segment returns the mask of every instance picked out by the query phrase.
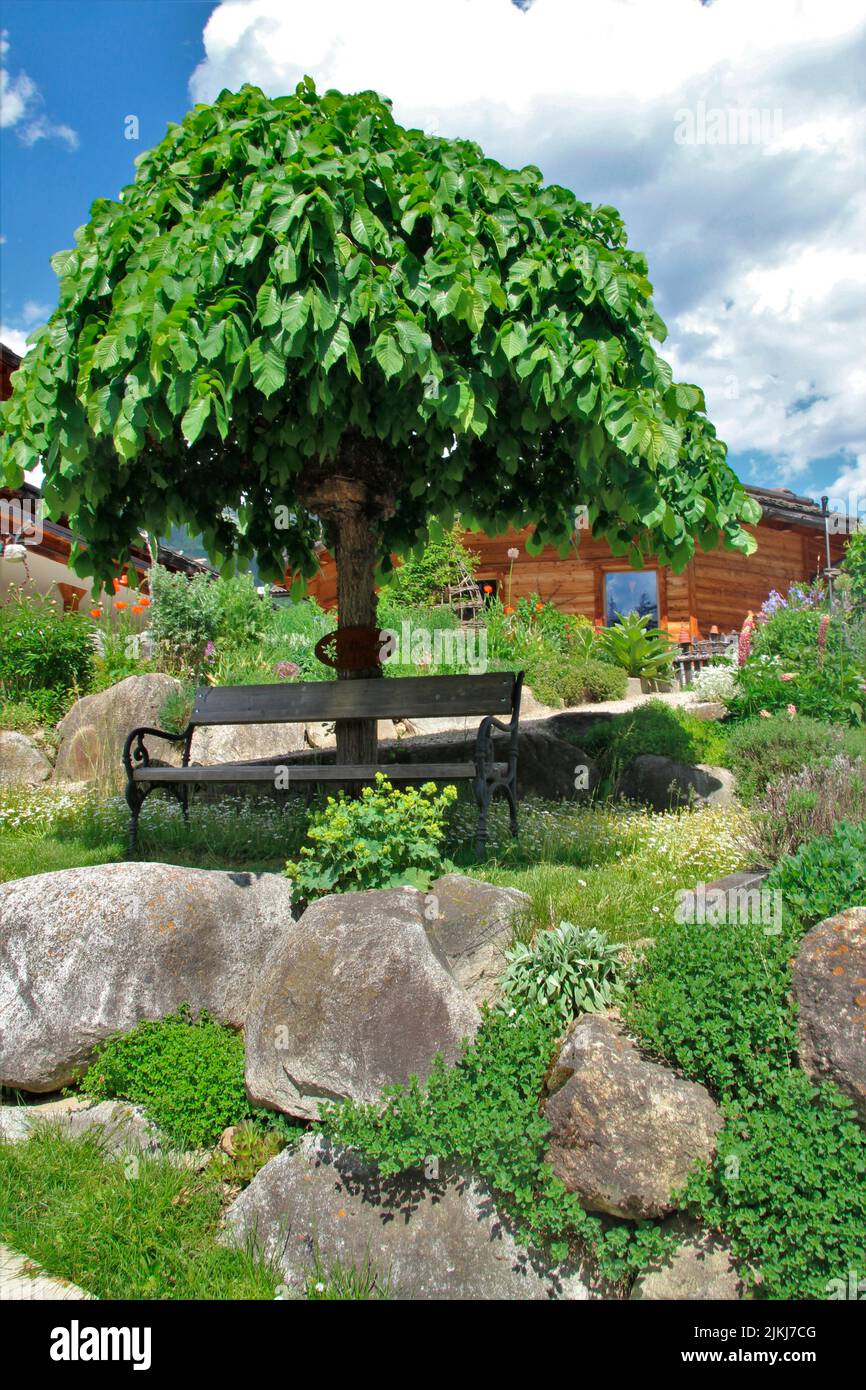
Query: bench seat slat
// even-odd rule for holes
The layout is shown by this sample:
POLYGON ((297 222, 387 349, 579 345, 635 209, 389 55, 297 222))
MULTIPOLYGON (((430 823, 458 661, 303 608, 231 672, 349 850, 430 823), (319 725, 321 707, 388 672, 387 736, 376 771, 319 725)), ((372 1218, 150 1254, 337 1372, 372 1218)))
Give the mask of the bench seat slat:
POLYGON ((512 672, 490 672, 482 674, 301 682, 227 687, 202 687, 197 691, 191 722, 195 725, 256 724, 328 721, 336 719, 451 717, 465 715, 509 714, 511 710, 515 678, 512 672))
POLYGON ((383 772, 390 781, 475 778, 476 770, 473 763, 448 763, 434 764, 408 763, 373 765, 323 765, 309 764, 297 766, 286 762, 269 764, 230 764, 181 768, 149 766, 132 770, 133 781, 155 784, 254 783, 273 783, 279 770, 288 769, 288 785, 299 782, 358 781, 373 781, 377 772, 383 772))

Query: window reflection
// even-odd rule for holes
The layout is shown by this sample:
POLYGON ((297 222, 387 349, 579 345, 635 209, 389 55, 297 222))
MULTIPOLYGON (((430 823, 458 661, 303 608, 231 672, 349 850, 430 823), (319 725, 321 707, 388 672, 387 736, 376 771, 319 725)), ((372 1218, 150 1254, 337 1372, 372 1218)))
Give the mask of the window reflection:
POLYGON ((640 617, 649 616, 654 627, 658 624, 658 579, 656 571, 609 573, 605 574, 605 624, 611 625, 630 612, 636 612, 640 617))

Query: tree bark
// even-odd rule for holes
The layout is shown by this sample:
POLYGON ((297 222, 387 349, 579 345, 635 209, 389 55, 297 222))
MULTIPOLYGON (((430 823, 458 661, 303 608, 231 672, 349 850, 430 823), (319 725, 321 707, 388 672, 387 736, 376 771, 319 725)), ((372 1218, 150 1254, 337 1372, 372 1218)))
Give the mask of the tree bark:
MULTIPOLYGON (((374 573, 377 556, 377 534, 363 505, 342 509, 336 548, 338 615, 338 628, 358 626, 371 627, 376 625, 377 603, 374 580, 374 573)), ((377 721, 368 719, 336 721, 337 763, 360 764, 376 764, 378 750, 377 721)), ((381 665, 366 669, 338 672, 338 680, 382 675, 381 665)))
MULTIPOLYGON (((343 438, 337 460, 309 467, 298 490, 299 501, 326 524, 335 538, 334 548, 337 567, 338 628, 376 626, 377 602, 374 579, 382 521, 394 510, 394 490, 393 461, 378 441, 366 439, 352 432, 343 438)), ((337 763, 375 764, 378 758, 377 720, 360 719, 336 721, 337 763)), ((382 675, 381 665, 365 669, 338 672, 338 678, 347 680, 382 675)))

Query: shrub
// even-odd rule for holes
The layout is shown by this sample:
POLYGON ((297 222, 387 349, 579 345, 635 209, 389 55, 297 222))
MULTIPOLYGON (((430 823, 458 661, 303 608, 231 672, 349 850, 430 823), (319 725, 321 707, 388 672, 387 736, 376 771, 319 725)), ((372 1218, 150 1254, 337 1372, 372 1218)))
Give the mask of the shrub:
POLYGON ((458 520, 450 530, 444 532, 438 527, 426 539, 419 551, 404 558, 390 579, 386 590, 396 604, 411 607, 428 606, 438 601, 445 586, 457 584, 465 573, 474 578, 480 558, 461 544, 462 529, 458 520))
POLYGON ((628 675, 625 671, 600 660, 589 659, 576 666, 574 680, 582 685, 584 701, 591 702, 622 699, 626 695, 628 675))
POLYGON ((850 536, 841 565, 841 570, 849 582, 853 599, 866 607, 866 530, 860 529, 850 536))
POLYGON ((553 1010, 563 1026, 567 1026, 578 1014, 600 1011, 609 1007, 622 996, 622 987, 618 979, 621 946, 610 943, 606 935, 596 930, 561 921, 560 926, 538 932, 533 945, 518 943, 505 953, 506 968, 501 980, 502 1005, 521 1011, 529 1009, 553 1010))
POLYGON ((849 1270, 863 1276, 866 1221, 866 1135, 856 1122, 849 1102, 833 1085, 815 1089, 801 1071, 783 1071, 766 1083, 760 1096, 725 1103, 725 1129, 718 1134, 716 1156, 711 1167, 694 1171, 684 1197, 690 1210, 712 1229, 722 1228, 739 1260, 758 1270, 761 1297, 772 1299, 820 1299, 848 1296, 849 1270))
POLYGON ((206 646, 216 638, 220 619, 220 593, 217 584, 204 573, 189 579, 182 573, 172 573, 160 566, 153 566, 151 577, 153 599, 150 614, 151 633, 158 646, 161 664, 181 675, 196 677, 203 667, 206 646))
POLYGON ((253 644, 262 636, 269 624, 270 604, 258 594, 252 576, 247 573, 239 576, 219 579, 216 583, 217 606, 216 639, 235 645, 253 644))
POLYGON ((716 722, 703 720, 682 710, 671 707, 660 700, 650 700, 632 711, 593 725, 587 732, 579 735, 579 746, 596 761, 603 781, 607 783, 615 781, 620 772, 638 756, 649 754, 669 757, 681 762, 720 765, 727 762, 727 739, 716 722))
POLYGON ((376 774, 375 786, 365 787, 358 798, 329 797, 323 810, 312 813, 307 830, 308 844, 301 845, 299 861, 286 863, 285 873, 293 882, 298 898, 308 901, 330 893, 396 886, 409 881, 422 888, 443 869, 441 845, 445 832, 444 817, 448 807, 457 799, 456 788, 446 785, 438 795, 435 783, 401 791, 393 788, 382 772, 376 774))
POLYGON ((85 693, 91 680, 94 654, 89 620, 77 612, 64 613, 57 603, 40 595, 27 596, 12 587, 0 608, 0 693, 5 699, 24 702, 36 709, 46 722, 54 722, 61 717, 75 696, 85 693))
POLYGON ((828 760, 842 749, 846 731, 809 718, 776 715, 769 718, 753 718, 732 726, 727 738, 729 762, 736 778, 738 793, 746 801, 764 793, 769 783, 783 776, 799 772, 803 767, 828 760))
POLYGON ((831 833, 835 823, 842 820, 866 821, 866 762, 862 758, 855 761, 840 752, 829 761, 805 766, 798 772, 783 776, 769 783, 762 795, 752 803, 753 843, 758 862, 772 864, 782 855, 790 855, 809 839, 831 833))
POLYGON ((56 723, 68 703, 68 697, 60 697, 57 692, 45 689, 31 690, 24 700, 0 700, 0 729, 31 732, 40 727, 56 723))
POLYGON ((734 697, 737 685, 737 668, 732 662, 721 661, 716 664, 709 665, 697 673, 692 682, 692 692, 695 699, 703 701, 726 702, 734 697))
POLYGON ((579 659, 572 661, 558 653, 547 652, 528 667, 527 681, 537 699, 553 707, 567 706, 571 707, 591 702, 624 698, 627 686, 627 675, 624 671, 604 662, 592 659, 579 659))
POLYGON ((153 1122, 171 1138, 187 1148, 213 1144, 225 1128, 249 1117, 251 1112, 244 1088, 244 1049, 242 1035, 211 1020, 205 1012, 195 1018, 183 1007, 176 1016, 157 1021, 143 1021, 125 1035, 112 1037, 101 1044, 82 1082, 82 1090, 94 1100, 116 1098, 142 1105, 153 1122))
POLYGON ((792 939, 787 932, 772 937, 756 922, 734 924, 664 923, 643 961, 636 995, 627 1010, 628 1020, 649 1047, 691 1077, 724 1094, 760 1090, 771 1072, 786 1067, 796 1048, 796 1031, 789 1003, 788 963, 792 939))
POLYGON ((828 835, 816 837, 802 845, 795 855, 783 857, 772 871, 766 882, 768 888, 781 890, 786 907, 807 927, 852 906, 866 906, 866 821, 855 822, 839 821, 828 835))
POLYGON ((602 632, 601 640, 611 658, 631 676, 652 679, 665 679, 671 676, 673 645, 667 634, 658 629, 651 629, 649 616, 640 617, 635 613, 630 613, 602 632))

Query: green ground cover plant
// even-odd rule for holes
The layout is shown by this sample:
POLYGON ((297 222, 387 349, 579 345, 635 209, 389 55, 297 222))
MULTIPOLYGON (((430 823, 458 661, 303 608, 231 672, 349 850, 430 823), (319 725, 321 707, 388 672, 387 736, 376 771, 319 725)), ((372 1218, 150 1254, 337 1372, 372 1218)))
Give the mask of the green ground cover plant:
POLYGON ((242 1035, 211 1020, 205 1012, 194 1018, 184 1007, 173 1018, 140 1022, 130 1031, 101 1043, 81 1082, 82 1091, 94 1101, 115 1098, 142 1105, 157 1127, 182 1148, 199 1148, 214 1144, 227 1126, 239 1124, 253 1116, 244 1088, 244 1048, 242 1035))
POLYGON ((816 837, 804 843, 794 855, 784 857, 775 865, 766 881, 766 888, 781 890, 786 908, 806 928, 851 906, 866 906, 866 819, 855 822, 839 821, 829 835, 816 837))
POLYGON ((473 1044, 465 1049, 459 1064, 449 1068, 438 1058, 428 1082, 388 1088, 381 1106, 347 1103, 340 1107, 327 1106, 323 1126, 335 1140, 364 1151, 379 1164, 384 1176, 420 1166, 434 1153, 445 1166, 472 1166, 497 1192, 520 1237, 535 1246, 548 1246, 555 1258, 563 1260, 589 1247, 596 1253, 604 1277, 620 1282, 666 1246, 665 1237, 653 1223, 623 1226, 608 1240, 603 1220, 585 1212, 544 1161, 548 1126, 537 1105, 546 1072, 553 1058, 562 1025, 557 1013, 530 1010, 512 1016, 502 1010, 487 1013, 473 1044))

